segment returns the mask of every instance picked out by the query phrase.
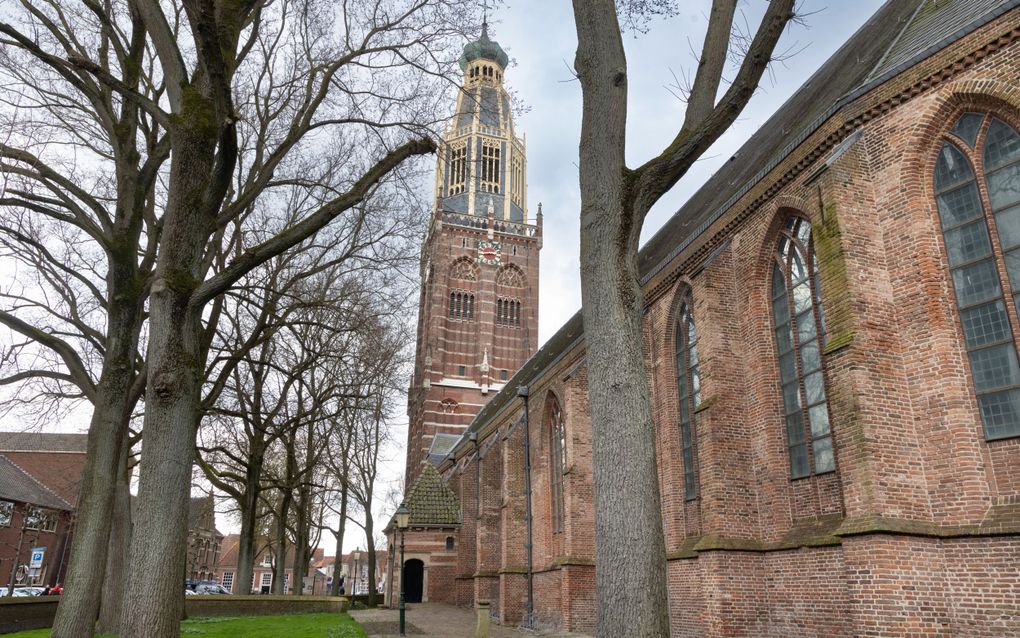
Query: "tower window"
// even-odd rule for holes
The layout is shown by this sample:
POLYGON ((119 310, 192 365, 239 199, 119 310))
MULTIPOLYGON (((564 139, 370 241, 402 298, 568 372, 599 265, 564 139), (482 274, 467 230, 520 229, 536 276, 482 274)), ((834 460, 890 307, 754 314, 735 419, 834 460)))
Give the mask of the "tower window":
POLYGON ((449 536, 447 537, 446 538, 446 551, 450 551, 454 549, 454 537, 450 536, 449 536))
POLYGON ((458 366, 458 375, 461 376, 465 376, 466 372, 465 366, 461 365, 462 366, 458 366))
POLYGON ((820 300, 817 261, 814 255, 811 224, 804 218, 792 217, 781 233, 777 246, 772 277, 772 299, 780 381, 784 407, 786 437, 792 478, 800 478, 835 470, 823 369, 822 351, 825 343, 824 316, 820 300))
POLYGON ((514 157, 512 161, 511 170, 511 198, 513 203, 523 208, 523 163, 520 157, 514 157))
POLYGON ((508 372, 505 368, 500 371, 500 379, 504 381, 507 380, 508 376, 508 372))
POLYGON ((449 157, 450 171, 448 195, 452 196, 464 192, 467 180, 467 149, 466 144, 460 144, 459 146, 450 148, 449 157))
POLYGON ((934 189, 972 378, 986 439, 991 440, 1020 436, 1020 368, 1009 317, 1020 302, 1020 173, 1020 135, 1001 119, 979 113, 964 113, 940 149, 934 177, 934 189), (994 217, 994 230, 990 231, 988 217, 994 217), (979 179, 984 181, 986 192, 978 188, 979 179))
POLYGON ((494 193, 500 193, 500 171, 501 167, 500 160, 500 149, 499 142, 494 141, 484 140, 482 148, 481 183, 480 187, 482 191, 494 193))
POLYGON ((467 320, 474 320, 475 298, 473 293, 458 291, 454 291, 450 293, 449 317, 454 319, 467 320))
POLYGON ((496 324, 508 326, 520 326, 521 320, 521 302, 517 300, 498 298, 496 310, 496 324))

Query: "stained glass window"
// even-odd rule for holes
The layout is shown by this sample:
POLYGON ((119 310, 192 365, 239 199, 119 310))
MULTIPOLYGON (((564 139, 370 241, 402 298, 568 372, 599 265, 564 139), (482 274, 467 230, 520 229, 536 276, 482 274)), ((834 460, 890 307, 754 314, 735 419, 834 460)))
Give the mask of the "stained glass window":
POLYGON ((681 304, 678 316, 675 346, 679 404, 679 423, 684 479, 685 500, 694 500, 698 495, 696 460, 695 419, 694 413, 701 403, 701 385, 698 352, 698 336, 693 318, 691 297, 688 293, 681 304))

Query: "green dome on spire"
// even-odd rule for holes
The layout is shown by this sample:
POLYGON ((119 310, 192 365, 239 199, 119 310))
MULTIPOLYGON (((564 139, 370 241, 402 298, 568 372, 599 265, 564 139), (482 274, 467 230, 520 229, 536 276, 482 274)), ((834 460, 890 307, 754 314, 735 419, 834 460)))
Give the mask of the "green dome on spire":
POLYGON ((489 38, 487 30, 487 23, 483 21, 481 37, 478 40, 468 43, 465 47, 459 61, 461 69, 465 70, 468 64, 479 59, 487 59, 495 62, 505 69, 509 61, 507 55, 498 43, 489 38))

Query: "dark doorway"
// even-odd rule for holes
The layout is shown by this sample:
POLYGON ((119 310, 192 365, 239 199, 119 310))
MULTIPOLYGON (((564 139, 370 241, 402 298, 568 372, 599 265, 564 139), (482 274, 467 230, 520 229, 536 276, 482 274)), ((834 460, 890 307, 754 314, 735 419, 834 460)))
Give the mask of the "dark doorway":
POLYGON ((420 559, 410 559, 405 562, 404 569, 405 587, 404 587, 406 603, 422 603, 423 589, 424 565, 420 559))

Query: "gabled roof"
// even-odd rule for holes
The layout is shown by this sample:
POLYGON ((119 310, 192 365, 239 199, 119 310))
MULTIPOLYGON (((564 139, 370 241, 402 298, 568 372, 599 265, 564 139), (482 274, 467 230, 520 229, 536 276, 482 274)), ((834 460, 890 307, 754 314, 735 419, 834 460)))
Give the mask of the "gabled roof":
POLYGON ((457 497, 447 485, 435 467, 430 463, 424 463, 419 475, 405 495, 404 503, 410 511, 410 526, 456 526, 460 524, 460 507, 457 497))
POLYGON ((0 432, 0 452, 62 452, 85 453, 87 449, 87 434, 81 433, 50 433, 28 432, 0 432))
POLYGON ((44 485, 6 457, 0 454, 0 499, 23 502, 47 508, 68 511, 73 509, 71 505, 49 490, 44 485))
MULTIPOLYGON (((686 202, 640 250, 638 260, 643 285, 697 239, 718 219, 833 115, 855 99, 885 81, 1020 5, 1020 0, 889 0, 779 108, 775 114, 686 202)), ((454 455, 467 445, 467 433, 477 431, 516 397, 518 388, 526 385, 579 344, 584 337, 582 315, 579 310, 524 364, 474 418, 465 434, 450 452, 454 455)))

